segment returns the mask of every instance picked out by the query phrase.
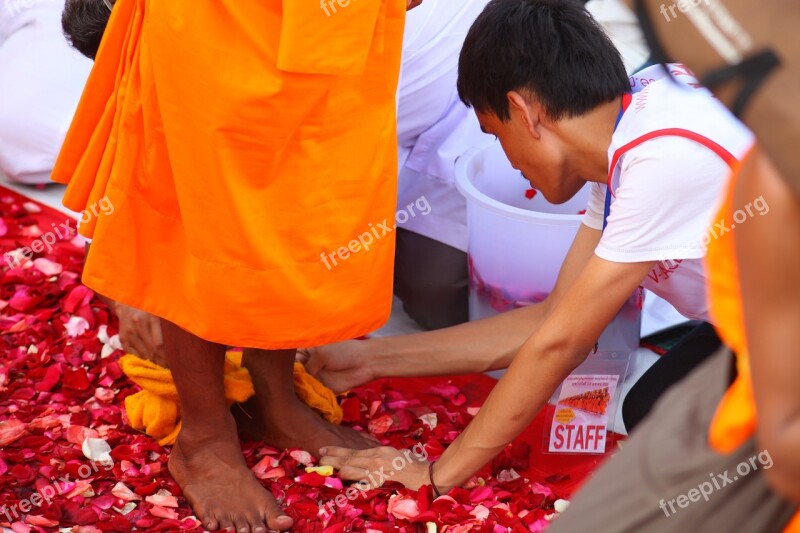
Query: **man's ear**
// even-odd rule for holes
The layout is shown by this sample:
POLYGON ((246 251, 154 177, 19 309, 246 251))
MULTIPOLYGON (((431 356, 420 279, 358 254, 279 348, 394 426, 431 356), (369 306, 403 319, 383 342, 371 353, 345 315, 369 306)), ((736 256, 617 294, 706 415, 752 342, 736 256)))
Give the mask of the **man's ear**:
POLYGON ((516 118, 525 128, 531 135, 538 139, 541 135, 539 130, 540 120, 540 110, 537 102, 531 102, 518 92, 510 90, 507 94, 509 105, 509 109, 512 120, 516 118))

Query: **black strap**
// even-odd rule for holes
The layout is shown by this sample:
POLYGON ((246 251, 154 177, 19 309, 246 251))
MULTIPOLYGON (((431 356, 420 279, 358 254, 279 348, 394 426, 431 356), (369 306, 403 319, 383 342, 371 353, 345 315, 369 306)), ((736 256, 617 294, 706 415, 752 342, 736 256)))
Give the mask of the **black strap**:
POLYGON ((743 85, 731 108, 732 112, 738 117, 742 115, 747 105, 759 88, 781 63, 780 59, 772 49, 767 49, 745 59, 738 64, 724 67, 713 71, 703 76, 701 82, 710 89, 737 79, 743 79, 743 85))
MULTIPOLYGON (((711 72, 702 77, 701 82, 709 88, 713 88, 736 79, 742 79, 743 85, 730 110, 738 117, 741 117, 747 105, 760 87, 781 63, 779 56, 771 49, 767 49, 748 57, 736 65, 729 65, 711 72)), ((651 53, 651 62, 661 64, 664 69, 668 70, 666 64, 672 62, 662 45, 646 7, 646 0, 635 0, 635 9, 642 31, 651 53)))

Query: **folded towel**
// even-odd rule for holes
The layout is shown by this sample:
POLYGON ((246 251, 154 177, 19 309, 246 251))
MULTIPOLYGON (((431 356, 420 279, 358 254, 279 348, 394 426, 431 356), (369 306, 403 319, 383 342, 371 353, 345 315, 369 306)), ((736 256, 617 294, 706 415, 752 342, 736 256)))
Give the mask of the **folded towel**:
MULTIPOLYGON (((179 397, 170 371, 150 361, 129 354, 122 357, 119 362, 124 373, 143 390, 125 398, 125 407, 130 425, 136 429, 144 431, 163 445, 173 445, 181 428, 179 397)), ((306 371, 302 364, 296 363, 294 369, 294 381, 298 397, 332 423, 339 424, 342 419, 342 410, 337 401, 334 393, 306 371)), ((224 368, 224 383, 225 397, 229 404, 244 402, 255 394, 252 380, 247 369, 241 366, 241 352, 227 352, 224 368)))

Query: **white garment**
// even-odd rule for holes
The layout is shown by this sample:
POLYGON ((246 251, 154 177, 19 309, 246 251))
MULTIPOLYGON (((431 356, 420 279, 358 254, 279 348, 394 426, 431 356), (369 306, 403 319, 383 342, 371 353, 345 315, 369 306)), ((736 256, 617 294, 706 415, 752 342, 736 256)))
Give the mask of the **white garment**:
MULTIPOLYGON (((612 179, 614 193, 607 225, 595 254, 605 260, 623 263, 660 261, 644 280, 643 286, 666 300, 687 318, 710 321, 705 288, 707 279, 702 260, 706 252, 704 237, 710 228, 731 170, 719 155, 698 141, 676 136, 666 136, 651 139, 628 150, 620 158, 612 179)), ((613 136, 608 159, 613 163, 615 152, 652 131, 674 128, 687 130, 712 141, 740 160, 752 146, 754 138, 751 132, 705 89, 688 85, 698 83, 688 75, 677 76, 681 83, 669 78, 660 66, 653 66, 631 78, 635 93, 613 136)), ((605 184, 593 183, 584 223, 595 229, 602 229, 607 188, 605 184)))
POLYGON ((454 177, 455 160, 469 148, 491 142, 491 138, 482 133, 474 113, 460 102, 456 88, 458 56, 469 29, 489 0, 466 0, 459 2, 448 0, 427 1, 408 13, 404 38, 403 57, 398 94, 398 142, 400 153, 398 193, 398 209, 402 209, 424 195, 432 207, 430 214, 423 217, 413 217, 399 226, 465 251, 467 242, 465 200, 455 188, 454 177))
MULTIPOLYGON (((398 141, 400 153, 398 196, 398 211, 424 195, 432 207, 430 215, 410 218, 399 226, 462 250, 467 251, 466 202, 455 186, 454 168, 457 158, 472 148, 481 147, 492 142, 492 137, 483 134, 473 111, 460 102, 456 88, 458 56, 469 28, 489 0, 429 0, 408 13, 405 33, 403 59, 398 94, 398 141)), ((638 69, 646 60, 647 50, 635 17, 621 0, 592 0, 585 6, 604 28, 620 51, 629 73, 638 69)))
POLYGON ((622 0, 591 0, 586 3, 586 8, 597 22, 602 26, 620 53, 628 73, 636 72, 646 63, 649 57, 649 50, 643 37, 637 17, 625 4, 622 0))
POLYGON ((60 19, 65 0, 0 0, 0 170, 13 180, 26 183, 48 183, 51 171, 70 124, 92 65, 91 61, 69 47, 63 35, 60 19))

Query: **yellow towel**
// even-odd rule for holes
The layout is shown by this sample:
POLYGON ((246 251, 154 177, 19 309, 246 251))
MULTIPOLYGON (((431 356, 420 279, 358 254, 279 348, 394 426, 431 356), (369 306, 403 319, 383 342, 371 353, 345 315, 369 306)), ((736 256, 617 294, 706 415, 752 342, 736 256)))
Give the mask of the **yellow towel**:
MULTIPOLYGON (((136 429, 144 431, 163 445, 173 445, 181 428, 179 399, 170 371, 150 361, 129 354, 122 357, 119 362, 124 373, 143 390, 125 398, 125 407, 130 424, 136 429)), ((337 401, 335 394, 307 372, 302 364, 296 363, 294 369, 294 378, 297 395, 303 401, 322 415, 331 423, 338 424, 342 421, 342 410, 337 401)), ((249 371, 241 366, 241 352, 228 352, 224 368, 224 383, 225 395, 229 405, 245 401, 255 394, 249 371)))

